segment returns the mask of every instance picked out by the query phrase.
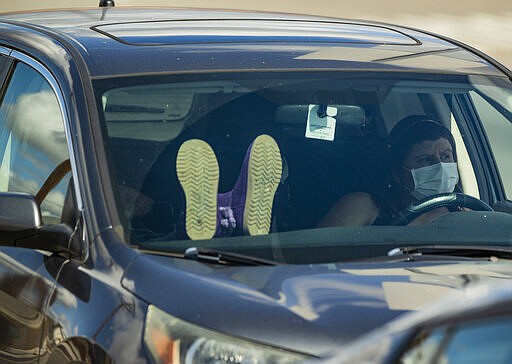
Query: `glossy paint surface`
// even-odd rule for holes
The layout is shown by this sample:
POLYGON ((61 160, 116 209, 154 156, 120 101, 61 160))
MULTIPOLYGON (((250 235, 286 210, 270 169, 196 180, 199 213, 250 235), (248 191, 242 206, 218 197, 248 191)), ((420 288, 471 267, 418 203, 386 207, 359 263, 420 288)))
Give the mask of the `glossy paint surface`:
POLYGON ((400 71, 405 69, 414 70, 444 70, 449 73, 495 74, 495 70, 485 61, 449 42, 420 33, 389 25, 338 20, 326 18, 218 11, 184 10, 157 10, 137 11, 135 17, 133 11, 113 8, 105 11, 93 10, 69 13, 62 12, 10 15, 5 18, 14 21, 25 21, 52 28, 58 37, 59 33, 73 37, 87 64, 92 77, 122 74, 219 70, 288 69, 364 69, 400 71), (209 25, 211 21, 219 25, 213 31, 209 25), (121 55, 130 52, 130 63, 121 55), (251 33, 244 30, 251 23, 251 33), (162 57, 169 60, 165 63, 161 62, 162 57), (232 52, 237 52, 237 57, 232 57, 232 52))

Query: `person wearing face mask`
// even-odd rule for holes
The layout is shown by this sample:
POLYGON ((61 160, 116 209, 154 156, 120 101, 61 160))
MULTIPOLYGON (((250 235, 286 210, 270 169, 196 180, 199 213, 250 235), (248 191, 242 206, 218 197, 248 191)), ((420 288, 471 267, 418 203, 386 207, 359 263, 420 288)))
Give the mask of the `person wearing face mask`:
MULTIPOLYGON (((459 179, 454 138, 449 130, 440 123, 422 115, 413 115, 400 120, 388 136, 389 170, 381 184, 369 189, 369 192, 354 192, 346 195, 339 200, 319 223, 319 227, 340 226, 389 225, 394 221, 399 211, 413 202, 438 193, 451 193, 458 188, 459 179)), ((427 224, 449 211, 443 207, 427 212, 414 220, 408 225, 418 225, 427 224)))

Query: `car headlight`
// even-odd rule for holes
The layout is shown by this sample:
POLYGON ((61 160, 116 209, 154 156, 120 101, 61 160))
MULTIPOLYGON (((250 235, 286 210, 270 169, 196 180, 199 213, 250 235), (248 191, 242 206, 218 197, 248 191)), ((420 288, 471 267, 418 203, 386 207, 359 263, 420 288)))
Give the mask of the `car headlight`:
POLYGON ((306 359, 305 355, 236 338, 194 325, 174 317, 150 304, 148 310, 144 335, 144 342, 155 363, 172 364, 218 364, 225 363, 234 364, 241 363, 245 364, 294 363, 306 359))

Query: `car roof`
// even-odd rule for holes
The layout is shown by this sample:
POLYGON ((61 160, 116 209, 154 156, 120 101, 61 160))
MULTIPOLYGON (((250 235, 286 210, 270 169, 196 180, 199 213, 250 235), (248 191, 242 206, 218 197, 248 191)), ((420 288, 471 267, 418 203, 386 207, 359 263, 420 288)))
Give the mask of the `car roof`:
POLYGON ((116 8, 105 8, 13 13, 0 15, 0 20, 36 31, 41 31, 61 42, 72 44, 86 62, 91 76, 97 78, 124 75, 153 73, 186 72, 237 71, 308 69, 313 70, 365 70, 407 72, 416 71, 423 72, 498 75, 498 70, 487 61, 457 44, 419 31, 381 23, 275 13, 194 9, 148 8, 116 8))

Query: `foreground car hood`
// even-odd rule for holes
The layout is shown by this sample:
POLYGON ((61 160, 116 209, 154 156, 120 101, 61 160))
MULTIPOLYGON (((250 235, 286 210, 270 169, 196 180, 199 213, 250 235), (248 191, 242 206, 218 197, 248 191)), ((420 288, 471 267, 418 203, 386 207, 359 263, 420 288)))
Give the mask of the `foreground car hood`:
POLYGON ((266 267, 227 267, 209 266, 198 262, 164 257, 143 255, 136 258, 123 279, 123 285, 144 300, 186 321, 232 335, 315 355, 322 355, 405 312, 419 309, 436 299, 447 294, 456 294, 469 283, 511 277, 512 264, 508 262, 459 262, 455 261, 347 264, 289 265, 266 267))

